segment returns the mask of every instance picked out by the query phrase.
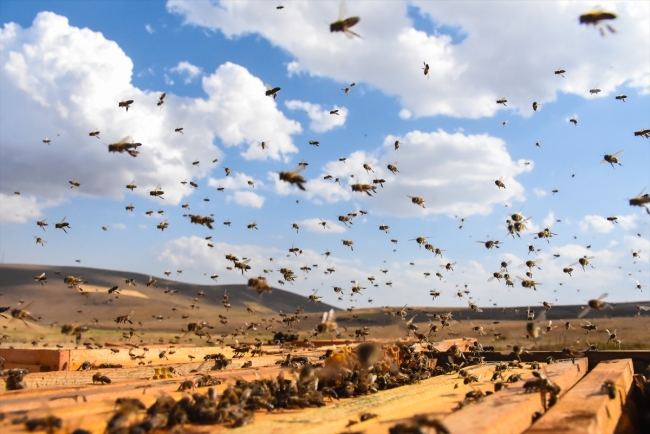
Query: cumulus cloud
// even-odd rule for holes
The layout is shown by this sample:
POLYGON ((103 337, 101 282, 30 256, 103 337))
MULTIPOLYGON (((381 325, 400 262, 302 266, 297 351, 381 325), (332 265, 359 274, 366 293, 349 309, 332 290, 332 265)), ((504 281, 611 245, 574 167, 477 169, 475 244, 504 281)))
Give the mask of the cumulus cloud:
POLYGON ((180 61, 177 66, 170 69, 170 72, 176 73, 182 76, 185 76, 183 80, 185 84, 188 84, 203 73, 201 68, 186 61, 180 61))
POLYGON ((322 175, 308 182, 307 197, 321 197, 330 203, 353 198, 373 207, 374 212, 401 216, 438 214, 459 215, 488 214, 494 205, 511 200, 524 201, 524 187, 514 179, 519 174, 532 170, 533 164, 525 165, 523 161, 513 162, 502 140, 485 134, 479 135, 450 134, 442 130, 430 133, 412 131, 403 137, 387 136, 382 147, 371 152, 355 151, 347 157, 345 163, 333 160, 324 166, 322 175), (375 183, 376 191, 372 197, 351 191, 350 185, 356 183, 372 184, 374 179, 384 179, 383 187, 375 183), (413 205, 406 194, 426 199, 426 209, 413 205), (507 188, 498 188, 494 181, 502 177, 507 188), (340 178, 341 185, 322 177, 327 175, 340 178), (388 164, 396 165, 399 172, 395 174, 387 169, 388 164), (394 140, 399 140, 401 144, 399 152, 394 150, 394 140), (372 171, 364 169, 363 164, 369 164, 372 171))
POLYGON ((153 34, 155 31, 151 25, 147 24, 145 24, 145 29, 149 34, 153 34))
POLYGON ((638 215, 618 216, 615 222, 608 221, 607 218, 597 215, 586 215, 579 223, 580 231, 585 232, 594 231, 600 233, 608 233, 613 231, 617 225, 626 230, 631 230, 635 228, 638 215))
POLYGON ((0 193, 0 223, 24 223, 28 221, 35 221, 43 216, 43 209, 57 205, 59 204, 54 201, 40 201, 34 196, 29 196, 0 193))
POLYGON ((538 198, 539 198, 543 197, 547 195, 547 193, 545 190, 538 188, 534 188, 533 191, 538 198))
POLYGON ((0 162, 0 190, 7 195, 15 189, 43 200, 60 200, 65 195, 121 199, 125 193, 124 185, 135 179, 139 187, 133 194, 148 197, 147 191, 161 182, 168 204, 177 204, 188 191, 180 184, 180 180, 205 177, 211 169, 207 164, 198 167, 191 164, 196 158, 204 163, 225 155, 214 143, 219 139, 227 147, 249 147, 241 154, 248 159, 281 159, 297 152, 290 135, 300 132, 300 124, 284 117, 271 98, 265 97, 263 82, 239 65, 225 63, 201 80, 207 98, 182 98, 169 93, 162 108, 156 106, 160 92, 142 90, 132 85, 133 63, 115 42, 106 40, 101 33, 71 26, 66 18, 49 12, 42 12, 37 15, 31 27, 25 28, 10 22, 0 30, 0 89, 0 116, 3 121, 0 137, 4 155, 0 162), (125 154, 108 153, 105 144, 119 141, 126 135, 143 144, 137 159, 125 154), (70 191, 66 182, 73 177, 82 183, 81 188, 70 191), (261 140, 272 140, 274 146, 263 153, 258 145, 261 140), (124 99, 135 100, 128 112, 115 102, 124 99), (95 128, 100 130, 101 141, 87 135, 95 128), (51 146, 45 146, 41 140, 46 137, 52 138, 51 146), (184 127, 184 135, 174 133, 175 127, 184 127))
POLYGON ((554 101, 559 93, 577 94, 586 98, 605 98, 622 85, 634 86, 641 94, 650 91, 650 69, 644 58, 634 54, 650 50, 650 5, 642 2, 607 4, 618 15, 619 33, 603 39, 594 28, 579 25, 577 17, 586 10, 583 3, 577 2, 498 3, 476 2, 472 4, 473 14, 467 14, 466 4, 455 2, 432 2, 417 0, 409 2, 387 2, 378 7, 373 3, 356 2, 350 5, 350 15, 362 17, 355 29, 364 38, 350 40, 339 34, 331 34, 322 17, 337 18, 339 6, 334 2, 295 2, 272 19, 254 2, 188 2, 169 0, 166 9, 181 16, 185 23, 221 32, 230 38, 256 32, 295 57, 288 65, 289 74, 307 73, 316 76, 326 76, 347 84, 351 77, 362 77, 369 84, 399 98, 402 105, 416 116, 445 115, 474 118, 493 115, 499 110, 515 110, 527 116, 534 114, 530 102, 544 103, 554 101), (431 24, 432 32, 416 29, 409 15, 409 9, 431 24), (443 28, 452 28, 466 37, 460 42, 443 28), (422 74, 422 61, 430 64, 429 81, 422 74), (591 96, 588 89, 598 83, 602 93, 591 96), (494 102, 503 95, 509 100, 506 108, 494 102), (566 70, 565 78, 552 74, 558 66, 566 70), (503 26, 502 16, 509 16, 507 28, 503 26), (531 31, 531 19, 536 31, 531 31))
POLYGON ((310 232, 321 234, 325 234, 342 233, 346 232, 346 228, 344 226, 329 220, 325 220, 318 218, 313 218, 311 219, 306 219, 298 222, 301 228, 305 227, 304 228, 310 232), (325 223, 325 226, 322 224, 325 223))
POLYGON ((345 107, 340 107, 336 105, 331 109, 322 109, 320 105, 296 100, 290 100, 285 102, 286 107, 292 110, 301 109, 305 111, 311 120, 310 127, 312 131, 320 133, 328 131, 336 127, 344 125, 347 117, 348 111, 345 107), (331 114, 330 110, 338 110, 337 114, 331 114))
POLYGON ((232 195, 228 195, 226 199, 227 202, 233 201, 240 205, 260 209, 263 205, 266 198, 251 191, 237 191, 232 195))

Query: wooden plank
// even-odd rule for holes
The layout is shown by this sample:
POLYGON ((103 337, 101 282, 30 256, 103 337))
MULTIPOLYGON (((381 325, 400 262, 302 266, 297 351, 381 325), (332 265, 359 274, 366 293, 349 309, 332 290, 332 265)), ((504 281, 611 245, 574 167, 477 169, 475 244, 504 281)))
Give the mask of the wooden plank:
MULTIPOLYGON (((443 419, 443 424, 453 433, 498 433, 505 434, 522 432, 531 426, 533 414, 544 410, 539 393, 525 393, 523 386, 524 382, 535 377, 529 375, 519 382, 502 391, 484 398, 480 401, 465 408, 443 419)), ((546 367, 545 372, 548 378, 561 388, 561 397, 586 374, 588 362, 586 358, 575 359, 575 363, 567 362, 555 363, 546 367)))
POLYGON ((0 348, 0 356, 6 360, 6 367, 10 365, 13 367, 39 366, 38 372, 58 371, 65 365, 68 360, 67 350, 57 349, 29 348, 0 348))
MULTIPOLYGON (((636 350, 614 351, 606 350, 608 351, 587 351, 583 353, 588 360, 589 371, 593 369, 601 362, 628 358, 632 360, 634 368, 634 372, 641 373, 650 363, 650 350, 636 350)), ((533 362, 531 361, 545 362, 547 357, 551 356, 556 360, 570 360, 565 354, 560 351, 532 351, 525 352, 520 355, 522 362, 533 362)), ((514 360, 516 357, 505 352, 481 352, 480 355, 484 357, 486 361, 514 360)), ((464 353, 468 358, 471 353, 464 353)))
POLYGON ((633 381, 632 359, 623 359, 599 363, 591 372, 570 390, 566 394, 557 405, 552 408, 526 432, 535 434, 561 432, 602 434, 614 432, 621 416, 633 381), (611 400, 608 394, 601 391, 604 381, 612 381, 615 385, 615 398, 611 400))

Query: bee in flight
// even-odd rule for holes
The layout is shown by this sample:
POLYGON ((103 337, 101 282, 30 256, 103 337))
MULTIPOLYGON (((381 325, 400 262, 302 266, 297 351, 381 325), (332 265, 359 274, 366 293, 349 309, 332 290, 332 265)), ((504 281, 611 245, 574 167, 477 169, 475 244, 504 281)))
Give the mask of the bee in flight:
POLYGON ((279 179, 288 183, 296 185, 300 190, 305 191, 303 184, 306 183, 306 179, 302 176, 300 174, 306 166, 302 164, 298 164, 300 165, 292 171, 285 171, 279 173, 279 179))
POLYGON ((128 110, 130 106, 134 101, 135 100, 123 100, 119 102, 118 103, 118 107, 120 108, 124 107, 128 113, 128 110))
MULTIPOLYGON (((604 31, 602 22, 616 19, 617 18, 616 14, 609 12, 604 11, 598 8, 580 15, 579 20, 580 24, 592 25, 599 29, 601 36, 605 36, 605 31, 604 31)), ((604 24, 611 33, 616 33, 616 30, 609 24, 604 24)))
POLYGON ((268 84, 265 84, 265 85, 267 89, 265 92, 266 97, 267 96, 271 96, 275 99, 276 98, 278 93, 281 89, 280 87, 272 87, 268 84))
POLYGON ((613 168, 615 168, 614 164, 622 165, 618 159, 617 157, 622 154, 625 150, 620 150, 622 151, 619 151, 614 154, 606 154, 602 157, 604 158, 601 162, 601 164, 608 163, 610 163, 613 168))
POLYGON ((339 11, 339 16, 338 20, 330 24, 330 32, 342 32, 349 38, 357 37, 362 38, 360 35, 349 29, 357 24, 361 19, 358 17, 351 17, 343 19, 343 17, 346 13, 347 6, 345 0, 341 0, 339 11))
POLYGON ((428 63, 424 62, 423 61, 424 67, 422 68, 425 76, 427 76, 427 79, 429 79, 429 72, 430 68, 428 63))
POLYGON ((95 130, 89 133, 90 138, 91 137, 95 137, 99 139, 100 137, 99 138, 100 131, 95 129, 95 130))

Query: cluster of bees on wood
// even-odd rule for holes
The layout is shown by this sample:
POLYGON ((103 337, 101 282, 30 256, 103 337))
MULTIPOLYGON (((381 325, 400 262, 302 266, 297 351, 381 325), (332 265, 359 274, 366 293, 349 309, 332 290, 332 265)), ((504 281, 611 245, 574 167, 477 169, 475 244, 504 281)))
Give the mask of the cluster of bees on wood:
MULTIPOLYGON (((447 328, 451 334, 451 314, 434 314, 427 334, 420 333, 413 317, 407 322, 407 306, 397 312, 389 311, 388 315, 401 317, 406 327, 407 336, 414 335, 420 345, 400 342, 382 347, 373 343, 362 343, 354 349, 347 347, 328 351, 318 362, 288 354, 277 363, 293 371, 272 378, 249 381, 238 380, 219 395, 213 387, 222 383, 218 378, 203 373, 181 383, 178 389, 189 393, 178 400, 163 394, 148 408, 136 398, 120 398, 106 428, 106 433, 141 432, 169 429, 186 424, 222 424, 235 428, 253 423, 255 411, 320 407, 335 400, 370 394, 383 390, 415 383, 437 375, 457 374, 467 386, 481 379, 465 368, 485 362, 479 353, 490 349, 476 342, 468 349, 475 354, 468 359, 457 344, 442 354, 427 339, 447 328), (207 394, 195 390, 208 387, 207 394)), ((561 389, 539 370, 539 364, 529 364, 535 378, 522 384, 525 391, 540 393, 545 411, 557 402, 561 389)), ((428 415, 419 415, 404 423, 398 423, 388 430, 392 434, 434 431, 440 433, 450 432, 441 421, 428 415)), ((520 374, 503 375, 509 368, 522 368, 519 357, 525 349, 514 345, 513 354, 519 361, 497 365, 493 376, 495 393, 522 379, 520 374)), ((595 10, 579 16, 580 23, 594 26, 603 34, 617 32, 608 22, 616 18, 616 14, 595 10)), ((135 159, 144 145, 128 137, 107 145, 109 153, 128 154, 135 159)), ((305 191, 309 188, 302 174, 308 164, 303 161, 295 170, 278 172, 278 179, 305 191)), ((344 1, 341 1, 341 18, 330 24, 330 32, 341 32, 351 38, 361 36, 350 29, 360 21, 359 17, 343 18, 344 1)), ((26 369, 13 369, 0 372, 6 379, 6 389, 13 390, 25 388, 26 369)), ((520 238, 530 219, 517 212, 506 220, 508 236, 520 238)), ((532 274, 542 261, 530 259, 520 266, 528 270, 525 277, 516 276, 522 287, 536 290, 541 283, 534 280, 532 274)), ((315 328, 314 335, 341 335, 331 310, 315 328)), ((24 425, 30 430, 61 427, 61 419, 51 416, 27 420, 24 425)), ((376 177, 371 184, 358 182, 350 185, 351 190, 372 197, 387 181, 376 177)), ((231 347, 236 357, 262 355, 260 340, 258 345, 250 346, 236 342, 231 347)), ((514 287, 514 281, 508 271, 509 262, 502 261, 499 269, 487 281, 503 281, 507 287, 514 287)), ((205 356, 204 363, 212 363, 211 370, 225 370, 233 361, 218 353, 205 356)), ((248 278, 248 287, 260 295, 273 289, 264 276, 248 278)), ((0 314, 9 310, 11 317, 27 324, 26 320, 38 320, 27 310, 31 303, 21 309, 0 308, 0 314)), ((77 344, 90 327, 64 323, 61 334, 74 336, 77 344)), ((459 404, 459 408, 477 402, 490 393, 474 387, 459 404)), ((227 254, 226 259, 243 275, 251 268, 249 259, 227 254)), ((213 328, 206 322, 193 322, 183 332, 212 338, 205 328, 213 328)), ((212 229, 215 221, 212 215, 184 214, 191 222, 212 229)), ((539 339, 540 328, 529 310, 526 323, 527 338, 539 339)), ((592 310, 600 310, 612 306, 602 301, 608 294, 603 294, 600 298, 590 300, 580 317, 592 310)), ((628 202, 630 206, 645 207, 649 215, 650 196, 643 191, 628 202)), ((635 385, 650 399, 649 374, 634 376, 635 385)), ((428 241, 425 235, 410 240, 441 257, 443 251, 428 241)), ((576 264, 586 271, 593 256, 584 256, 562 270, 570 276, 576 264)), ((80 277, 66 276, 63 282, 85 294, 81 284, 88 283, 80 277)), ((622 150, 612 154, 605 154, 601 163, 622 166, 619 159, 622 150)), ((297 275, 289 268, 279 268, 283 278, 279 283, 293 282, 297 275)), ((556 234, 548 227, 536 233, 536 239, 549 241, 556 234)), ((113 319, 117 325, 133 324, 132 311, 113 319)), ((92 383, 111 384, 111 378, 97 371, 92 377, 92 383)), ((612 398, 616 396, 616 384, 604 382, 602 391, 612 398)), ((281 314, 287 327, 292 327, 302 312, 292 315, 281 314)), ((501 240, 476 241, 487 249, 500 248, 501 240)), ((351 336, 364 340, 370 333, 369 327, 360 327, 351 336)), ((164 200, 164 191, 160 184, 148 192, 150 196, 164 200)), ((422 197, 407 195, 412 204, 425 208, 427 200, 422 197)), ((159 368, 155 378, 173 377, 173 369, 159 368)), ((276 98, 281 88, 268 85, 264 95, 276 98)), ((352 225, 356 212, 338 218, 345 226, 352 225)), ((72 228, 65 217, 54 226, 66 232, 72 228)), ((634 136, 650 139, 650 128, 634 131, 634 136)), ((579 325, 588 333, 598 327, 588 321, 579 325)), ((387 169, 395 175, 399 174, 398 162, 387 164, 387 169)), ((349 426, 378 416, 367 412, 349 426)), ((128 111, 135 100, 119 101, 118 106, 128 111)), ((360 294, 364 288, 356 280, 350 294, 360 294)), ((44 286, 48 278, 43 274, 34 277, 34 281, 44 286)), ((583 355, 565 347, 567 359, 583 355)), ((616 332, 607 331, 611 342, 620 344, 616 332)), ((456 261, 440 265, 444 271, 452 271, 456 261)), ((475 313, 483 312, 474 302, 468 301, 469 308, 475 313)), ((507 189, 503 177, 493 182, 500 189, 507 189)), ((352 240, 342 239, 342 245, 354 251, 352 240)), ((298 256, 303 251, 292 245, 288 252, 298 256)), ((49 223, 45 219, 36 223, 44 232, 49 223)), ((374 170, 369 162, 362 165, 369 176, 374 170)), ((485 334, 483 327, 471 325, 480 337, 485 334)), ((156 227, 163 232, 169 225, 165 219, 156 227)), ((308 299, 320 304, 317 289, 308 299)), ((68 182, 72 188, 81 188, 81 183, 74 179, 68 182)), ((221 304, 228 310, 231 306, 225 293, 221 304)), ((165 104, 166 93, 161 93, 156 106, 165 104)), ((423 73, 429 79, 430 65, 424 62, 423 73)), ((537 248, 528 243, 528 254, 537 254, 537 248)), ((383 221, 379 229, 388 234, 390 229, 383 221)), ((84 362, 80 370, 94 368, 90 362, 84 362)), ((114 368, 122 365, 102 364, 99 369, 114 368)), ((100 130, 93 130, 88 136, 99 138, 100 130)), ((125 187, 132 191, 137 187, 134 180, 125 187)), ((45 245, 45 239, 34 236, 37 244, 45 245)), ((435 299, 441 293, 432 289, 429 294, 435 299)), ((151 277, 146 286, 156 286, 156 280, 151 277)), ((257 222, 250 222, 248 229, 258 229, 257 222)), ((495 102, 505 106, 508 101, 505 97, 495 102)), ((554 74, 564 76, 565 70, 559 68, 554 74)), ((135 285, 134 279, 124 279, 128 285, 135 285)), ((343 293, 343 288, 334 286, 335 293, 343 293)), ((626 95, 619 95, 615 99, 625 101, 626 95)), ((292 228, 299 232, 300 226, 294 222, 292 228)), ((225 168, 226 177, 235 170, 225 168)), ((312 269, 306 264, 301 270, 306 272, 312 269)), ((108 292, 120 294, 116 286, 108 292)), ((183 134, 183 127, 177 127, 174 131, 183 134)), ((318 146, 320 142, 311 140, 309 145, 318 146)), ((554 329, 550 320, 546 332, 554 329)), ((227 323, 227 317, 221 316, 222 325, 227 323)), ((552 304, 543 302, 547 312, 552 304)), ((190 181, 191 187, 198 188, 198 183, 190 181)), ((650 310, 648 306, 640 306, 638 310, 650 310)), ((330 228, 321 218, 323 229, 330 228)), ((349 95, 353 82, 344 92, 349 95)), ((394 147, 398 150, 401 142, 396 141, 394 147)), ((132 328, 128 340, 136 333, 132 328)), ((51 140, 47 138, 42 141, 49 145, 51 140)), ((577 118, 569 120, 577 126, 577 118)), ((125 208, 133 212, 133 204, 125 208)), ((615 215, 608 220, 616 223, 615 215)), ((459 299, 465 294, 458 290, 459 299)), ((264 141, 261 149, 269 147, 264 141)), ((533 102, 536 111, 540 104, 533 102)))

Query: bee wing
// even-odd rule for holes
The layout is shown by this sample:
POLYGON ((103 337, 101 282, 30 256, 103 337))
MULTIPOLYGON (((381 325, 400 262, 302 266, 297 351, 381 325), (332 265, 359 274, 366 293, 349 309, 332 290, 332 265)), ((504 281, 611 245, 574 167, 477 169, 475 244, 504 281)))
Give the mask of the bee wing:
POLYGON ((456 265, 457 262, 455 262, 453 263, 449 264, 452 266, 456 265))
POLYGON ((638 308, 645 311, 650 310, 650 306, 638 306, 638 308))
POLYGON ((39 279, 44 277, 45 276, 45 272, 42 273, 42 274, 38 276, 39 279))
POLYGON ((339 20, 343 20, 348 11, 347 4, 345 0, 341 0, 339 7, 339 14, 338 18, 339 20))
POLYGON ((241 264, 245 264, 244 265, 249 263, 251 260, 251 258, 250 258, 248 259, 247 259, 241 262, 241 264))
POLYGON ((62 223, 65 222, 66 218, 66 216, 64 216, 64 218, 58 223, 62 223))
POLYGON ((625 151, 623 150, 621 150, 612 155, 613 156, 615 157, 624 153, 625 151))
MULTIPOLYGON (((585 316, 591 309, 590 307, 586 307, 585 309, 581 311, 578 315, 578 318, 581 318, 585 316)), ((582 327, 582 324, 581 325, 582 327)))
POLYGON ((543 261, 543 259, 538 259, 534 261, 536 264, 542 263, 543 261))
POLYGON ((131 136, 126 136, 121 140, 115 143, 115 145, 124 144, 133 141, 131 136))
POLYGON ((571 264, 570 263, 569 267, 572 267, 578 264, 579 264, 579 262, 575 262, 571 264))
POLYGON ((265 88, 266 86, 267 90, 272 90, 272 87, 267 83, 265 83, 265 88))
POLYGON ((155 190, 160 190, 161 186, 160 182, 159 185, 158 183, 155 190))
POLYGON ((604 293, 597 299, 599 300, 603 299, 607 297, 608 297, 608 293, 604 293))

